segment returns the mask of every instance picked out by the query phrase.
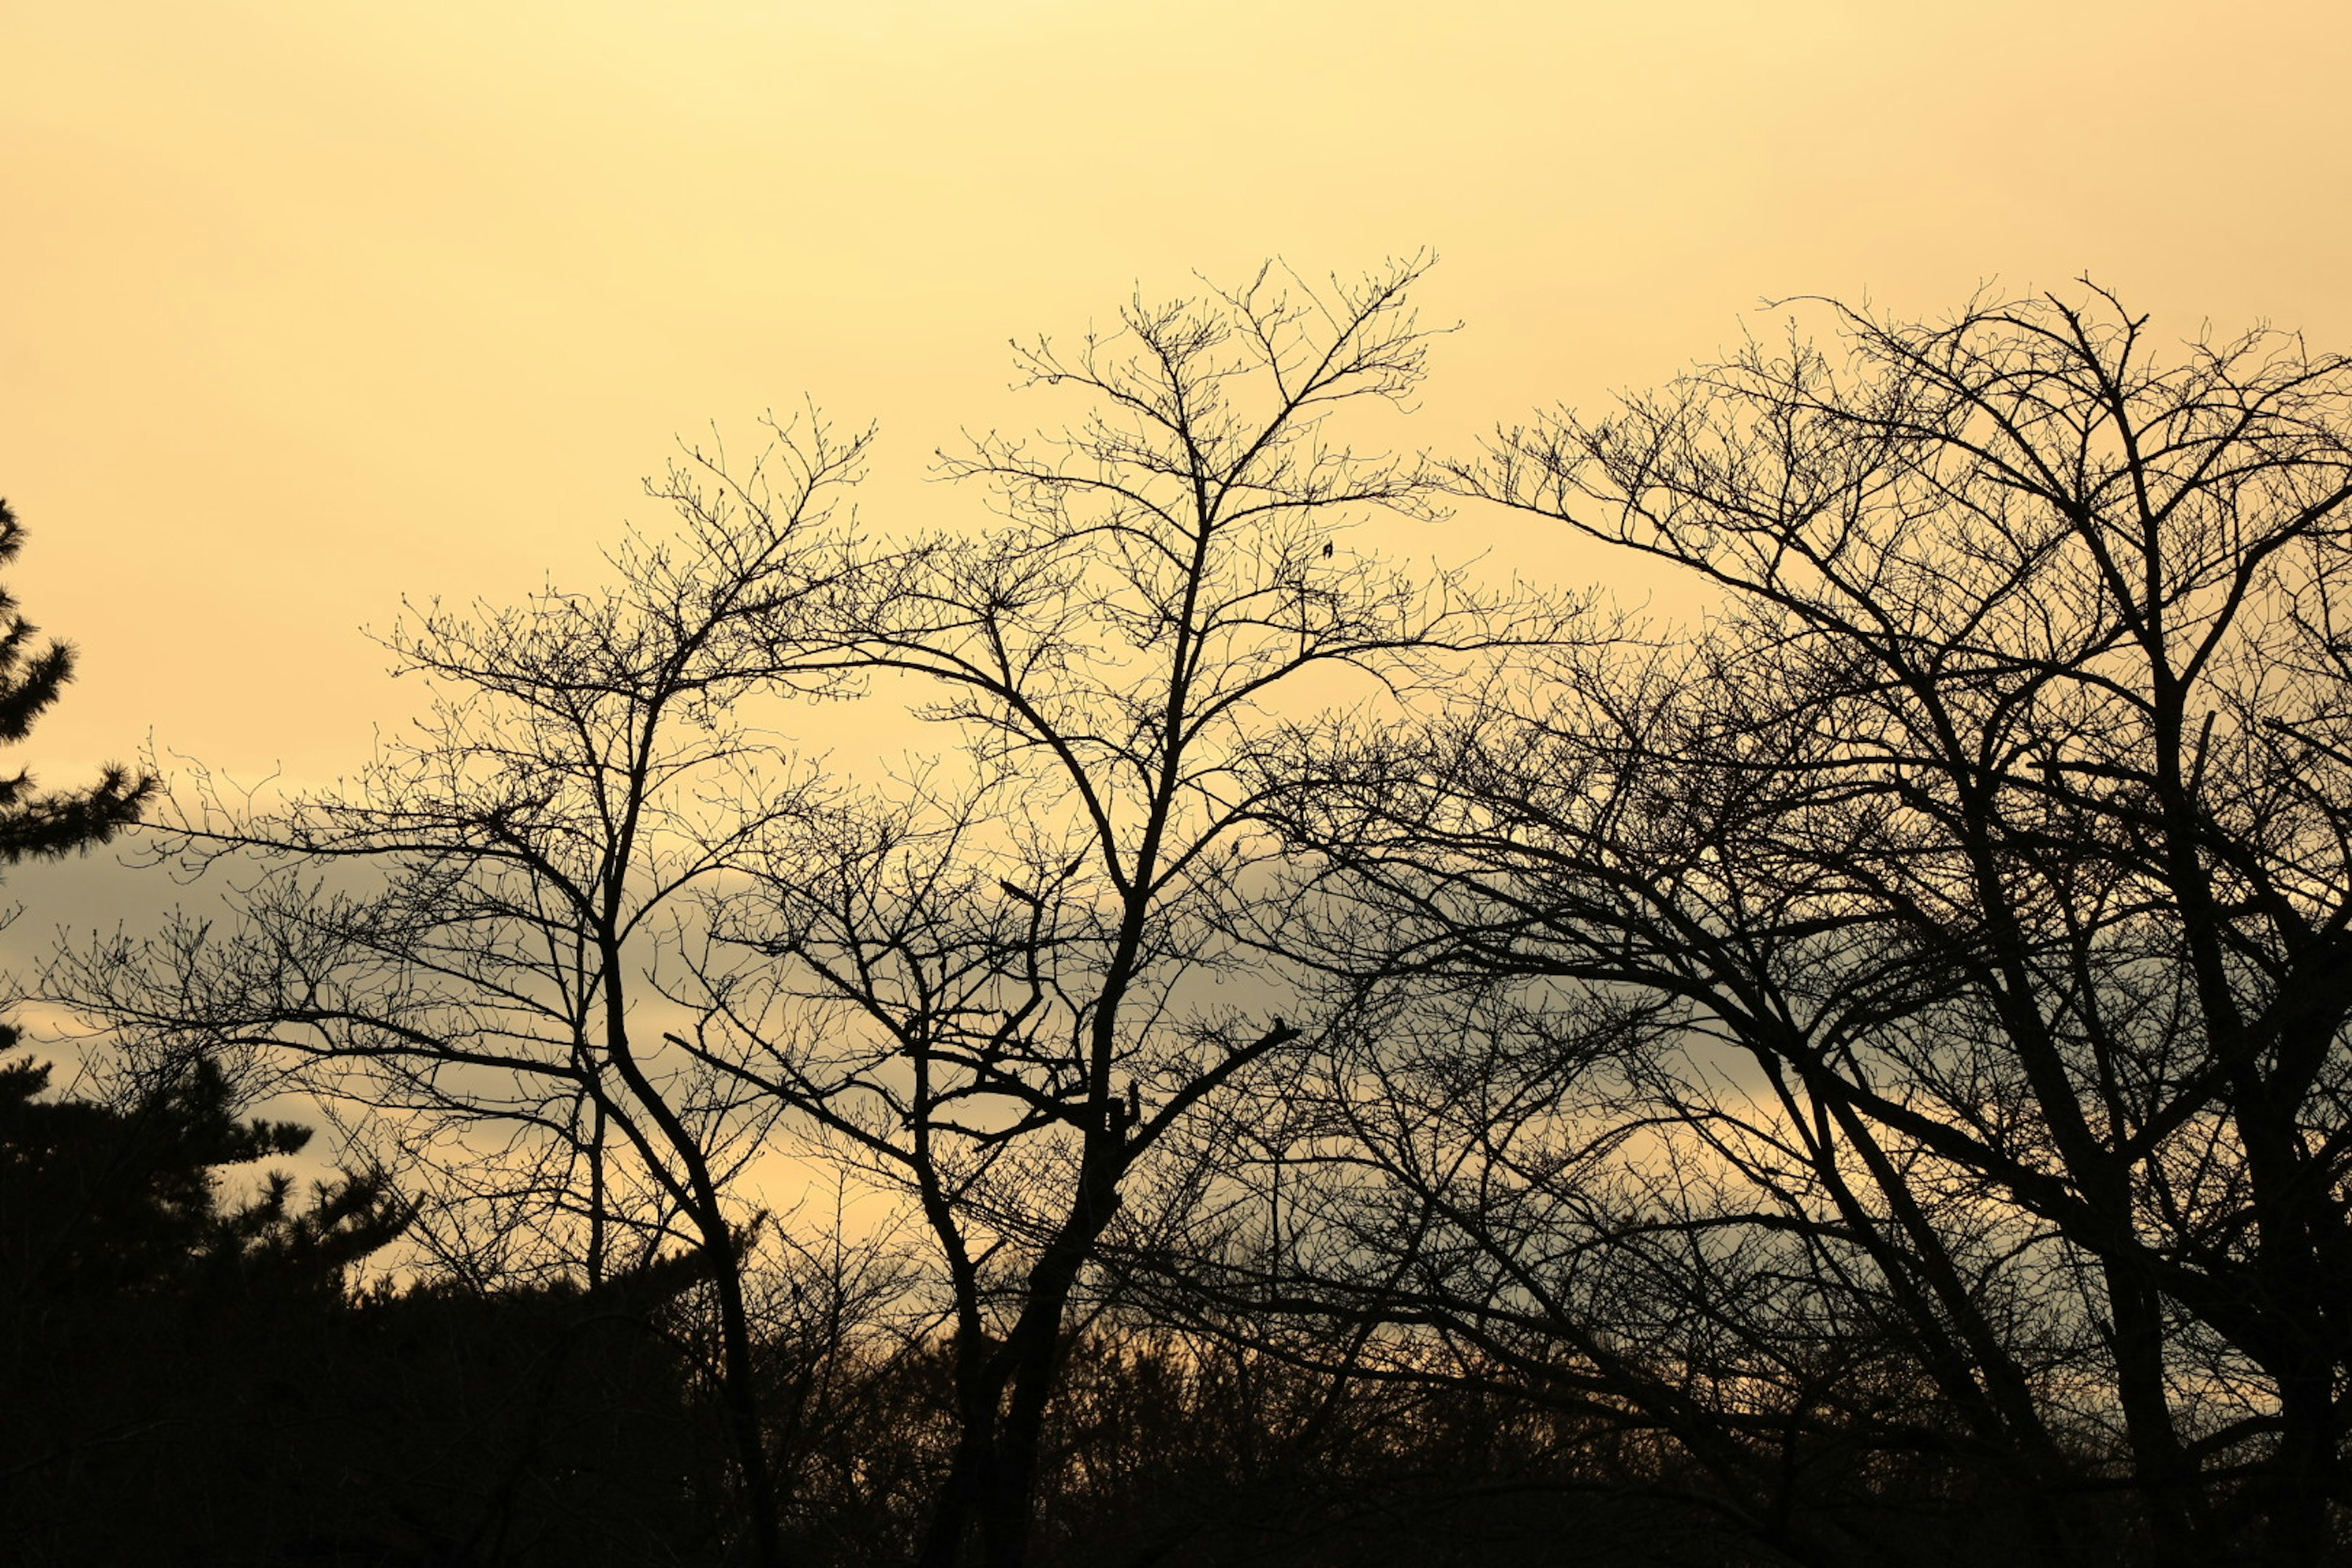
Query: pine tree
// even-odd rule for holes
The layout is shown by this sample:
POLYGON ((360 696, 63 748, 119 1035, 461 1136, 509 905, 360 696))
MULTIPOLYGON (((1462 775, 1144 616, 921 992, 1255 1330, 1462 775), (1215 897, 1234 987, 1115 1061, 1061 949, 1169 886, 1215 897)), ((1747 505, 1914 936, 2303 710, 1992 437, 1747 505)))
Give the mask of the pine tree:
MULTIPOLYGON (((110 763, 93 786, 79 791, 41 792, 27 771, 0 776, 0 863, 12 864, 28 857, 55 857, 104 841, 134 819, 157 785, 154 778, 110 763)), ((34 642, 39 629, 25 618, 13 597, 0 587, 0 742, 24 741, 37 719, 53 704, 73 674, 74 654, 68 644, 53 641, 36 651, 34 642)), ((22 545, 25 531, 5 500, 0 500, 0 567, 13 561, 22 545)))
POLYGON ((239 1117, 231 1083, 215 1061, 200 1056, 121 1107, 75 1098, 46 1099, 49 1068, 22 1057, 0 1061, 0 1278, 13 1306, 100 1295, 143 1295, 191 1304, 209 1296, 226 1300, 264 1289, 341 1299, 346 1268, 393 1240, 409 1223, 409 1209, 381 1173, 349 1174, 317 1185, 308 1208, 295 1207, 292 1178, 272 1173, 253 1199, 233 1205, 223 1204, 218 1172, 268 1159, 297 1155, 310 1142, 311 1130, 294 1123, 239 1117))

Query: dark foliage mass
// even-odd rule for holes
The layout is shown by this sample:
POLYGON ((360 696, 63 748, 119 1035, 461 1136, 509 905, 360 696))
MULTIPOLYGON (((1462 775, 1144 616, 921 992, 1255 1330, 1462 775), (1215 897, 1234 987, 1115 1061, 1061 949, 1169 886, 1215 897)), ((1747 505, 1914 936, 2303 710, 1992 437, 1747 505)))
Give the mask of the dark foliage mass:
POLYGON ((479 1294, 433 1284, 354 1294, 348 1270, 404 1229, 409 1215, 379 1177, 344 1176, 297 1202, 289 1178, 271 1174, 249 1202, 222 1201, 222 1169, 299 1151, 304 1130, 233 1116, 222 1076, 206 1063, 120 1106, 37 1098, 45 1072, 20 1062, 0 1072, 0 1256, 11 1289, 0 1314, 5 1532, 9 1560, 29 1563, 219 1563, 644 1562, 714 1538, 695 1490, 717 1486, 678 1349, 660 1337, 650 1308, 690 1280, 632 1279, 601 1302, 565 1287, 479 1294))
MULTIPOLYGON (((386 644, 436 695, 429 716, 339 789, 273 803, 197 775, 173 790, 141 852, 223 893, 159 929, 61 947, 40 988, 98 1030, 82 1089, 56 1095, 27 1059, 0 1069, 6 1552, 28 1563, 1214 1564, 2293 1564, 2352 1562, 2352 365, 2276 332, 2168 347, 2097 289, 1907 323, 1817 301, 1827 339, 1759 342, 1597 416, 1560 411, 1453 461, 1389 456, 1424 367, 1411 264, 1319 290, 1278 272, 1018 355, 1064 424, 941 454, 940 475, 987 492, 984 527, 869 537, 845 505, 867 441, 789 421, 752 457, 696 448, 651 489, 678 521, 628 536, 603 588, 413 616, 386 644), (1710 599, 1690 627, 1360 548, 1368 516, 1421 522, 1488 505, 1681 573, 1710 599), (948 755, 828 773, 780 739, 810 700, 930 723, 948 755), (251 1167, 303 1152, 305 1130, 252 1115, 268 1094, 333 1121, 352 1168, 309 1189, 251 1167)), ((0 797, 0 856, 68 847, 126 819, 151 786, 118 776, 47 809, 0 797), (8 810, 60 826, 7 849, 8 810)), ((16 632, 0 669, 0 712, 37 713, 65 671, 16 632)))

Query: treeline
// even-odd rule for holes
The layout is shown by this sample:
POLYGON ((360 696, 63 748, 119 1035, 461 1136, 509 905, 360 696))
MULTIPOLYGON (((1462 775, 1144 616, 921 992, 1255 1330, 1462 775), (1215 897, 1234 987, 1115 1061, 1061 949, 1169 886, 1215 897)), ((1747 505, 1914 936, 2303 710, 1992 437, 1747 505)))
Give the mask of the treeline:
MULTIPOLYGON (((38 1095, 42 1074, 18 1066, 0 1079, 0 1142, 10 1183, 0 1201, 0 1256, 19 1289, 7 1305, 9 1539, 16 1561, 64 1563, 656 1563, 726 1560, 740 1531, 715 1400, 710 1302, 691 1254, 631 1271, 592 1293, 569 1281, 478 1283, 432 1276, 352 1289, 349 1268, 397 1237, 410 1217, 379 1182, 341 1181, 299 1198, 279 1179, 243 1204, 224 1203, 218 1179, 232 1167, 300 1150, 302 1129, 236 1118, 219 1073, 200 1066, 121 1105, 38 1095)), ((1313 1338, 1269 1347, 1235 1325, 1213 1334, 1114 1309, 1070 1338, 1047 1425, 1037 1561, 1057 1563, 1540 1563, 1562 1555, 1601 1563, 1743 1560, 1739 1534, 1687 1492, 1704 1480, 1669 1444, 1496 1384, 1497 1368, 1434 1356, 1406 1378, 1319 1363, 1313 1338)), ((900 1317, 877 1315, 838 1255, 754 1268, 766 1290, 755 1366, 771 1461, 787 1501, 779 1535, 788 1561, 836 1564, 904 1560, 916 1550, 955 1450, 951 1357, 900 1317)), ((1894 1560, 1968 1562, 2017 1544, 2006 1508, 1923 1554, 1908 1538, 1914 1506, 1852 1449, 1812 1456, 1814 1497, 1894 1560)))
MULTIPOLYGON (((740 1531, 714 1398, 708 1291, 689 1257, 633 1271, 592 1294, 565 1280, 483 1289, 445 1278, 347 1289, 345 1268, 398 1234, 406 1215, 370 1184, 341 1184, 296 1203, 275 1183, 247 1205, 225 1205, 205 1176, 299 1142, 292 1129, 235 1121, 216 1075, 201 1073, 123 1107, 36 1098, 38 1074, 17 1069, 5 1079, 5 1263, 26 1288, 8 1303, 7 1464, 11 1556, 27 1563, 637 1563, 724 1561, 740 1531)), ((1710 1533, 1678 1502, 1594 1494, 1599 1453, 1586 1426, 1444 1378, 1421 1385, 1345 1382, 1244 1345, 1128 1321, 1093 1323, 1068 1344, 1045 1442, 1050 1458, 1037 1558, 1053 1562, 1544 1562, 1569 1529, 1601 1561, 1652 1561, 1660 1541, 1710 1533)), ((950 1360, 937 1343, 864 1320, 805 1272, 775 1278, 756 1363, 772 1461, 788 1501, 780 1535, 790 1561, 833 1563, 900 1561, 914 1551, 954 1449, 950 1360)), ((1612 1481, 1662 1481, 1620 1457, 1612 1481)))
MULTIPOLYGON (((2343 586, 2352 487, 2352 366, 2272 331, 2168 347, 2096 289, 1911 323, 1823 303, 1827 340, 1759 343, 1598 416, 1549 415, 1456 461, 1359 451, 1346 433, 1405 413, 1425 366, 1410 266, 1318 290, 1286 276, 1122 315, 1119 331, 1016 351, 1066 424, 941 455, 940 474, 988 493, 983 527, 869 534, 845 506, 867 438, 784 422, 753 458, 692 448, 652 489, 676 518, 616 547, 604 587, 408 617, 388 642, 434 706, 342 787, 272 804, 196 774, 153 802, 141 853, 222 887, 217 906, 58 951, 33 989, 107 1031, 91 1097, 44 1097, 30 1068, 7 1079, 11 1394, 10 1527, 31 1561, 985 1563, 2318 1563, 2343 1559, 2352 1341, 2352 701, 2343 586), (1358 542, 1370 514, 1431 522, 1463 503, 1501 507, 1689 577, 1712 598, 1696 625, 1668 626, 1496 573, 1401 563, 1358 542), (946 754, 830 773, 787 748, 798 705, 840 702, 929 721, 946 754), (292 1152, 299 1131, 245 1117, 286 1091, 335 1118, 350 1170, 301 1204, 283 1181, 236 1201, 213 1172, 292 1152)), ((117 823, 147 795, 110 774, 117 823)))

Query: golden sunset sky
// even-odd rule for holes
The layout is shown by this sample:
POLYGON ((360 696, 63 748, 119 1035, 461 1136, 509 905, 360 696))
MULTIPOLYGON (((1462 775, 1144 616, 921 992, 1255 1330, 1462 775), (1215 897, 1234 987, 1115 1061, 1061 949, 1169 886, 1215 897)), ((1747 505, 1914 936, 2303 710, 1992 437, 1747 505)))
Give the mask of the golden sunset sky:
MULTIPOLYGON (((1467 324, 1440 346, 1415 442, 1458 451, 1493 423, 1652 383, 1736 338, 1765 297, 1823 291, 1919 314, 1952 309, 1986 281, 2019 292, 2095 274, 2179 335, 2265 320, 2352 347, 2345 90, 2352 18, 2342 5, 1702 0, 1392 5, 1384 0, 469 0, 12 1, 0 8, 0 484, 33 532, 8 582, 40 624, 80 645, 83 678, 24 750, 52 783, 71 783, 146 739, 236 773, 326 777, 352 765, 411 703, 357 627, 391 622, 403 595, 511 600, 551 574, 584 584, 624 519, 659 514, 637 491, 678 436, 814 399, 841 422, 884 429, 864 513, 876 528, 918 527, 980 500, 920 482, 930 451, 963 427, 1017 427, 1036 415, 1006 395, 1006 338, 1106 321, 1135 287, 1158 296, 1280 256, 1311 276, 1433 247, 1424 315, 1467 324)), ((1497 520, 1465 519, 1445 540, 1588 577, 1619 568, 1497 520)))

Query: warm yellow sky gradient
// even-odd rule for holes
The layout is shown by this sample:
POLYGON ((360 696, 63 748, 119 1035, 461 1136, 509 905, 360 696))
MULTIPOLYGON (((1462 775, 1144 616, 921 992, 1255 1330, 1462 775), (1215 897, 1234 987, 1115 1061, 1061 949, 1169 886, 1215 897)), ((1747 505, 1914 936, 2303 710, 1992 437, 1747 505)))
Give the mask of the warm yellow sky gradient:
MULTIPOLYGON (((1134 282, 1158 293, 1280 253, 1312 273, 1430 245, 1444 257, 1423 306, 1468 328, 1440 348, 1419 438, 1445 448, 1548 400, 1591 401, 1714 350, 1763 295, 1864 291, 1904 311, 1948 308, 1987 278, 2021 289, 2093 271, 2179 332, 2264 318, 2352 346, 2344 89, 2352 25, 2341 5, 1668 0, 1441 5, 1367 0, 15 0, 0 8, 0 484, 34 531, 11 584, 40 622, 82 645, 83 681, 37 732, 31 754, 61 784, 146 736, 236 772, 337 773, 407 707, 355 626, 390 620, 401 594, 512 598, 550 573, 582 582, 677 433, 814 397, 845 422, 885 426, 868 519, 913 524, 977 500, 918 484, 928 452, 957 428, 1034 417, 1003 396, 1005 337, 1107 318, 1134 282)), ((1467 521, 1457 537, 1580 570, 1559 544, 1467 521)))

